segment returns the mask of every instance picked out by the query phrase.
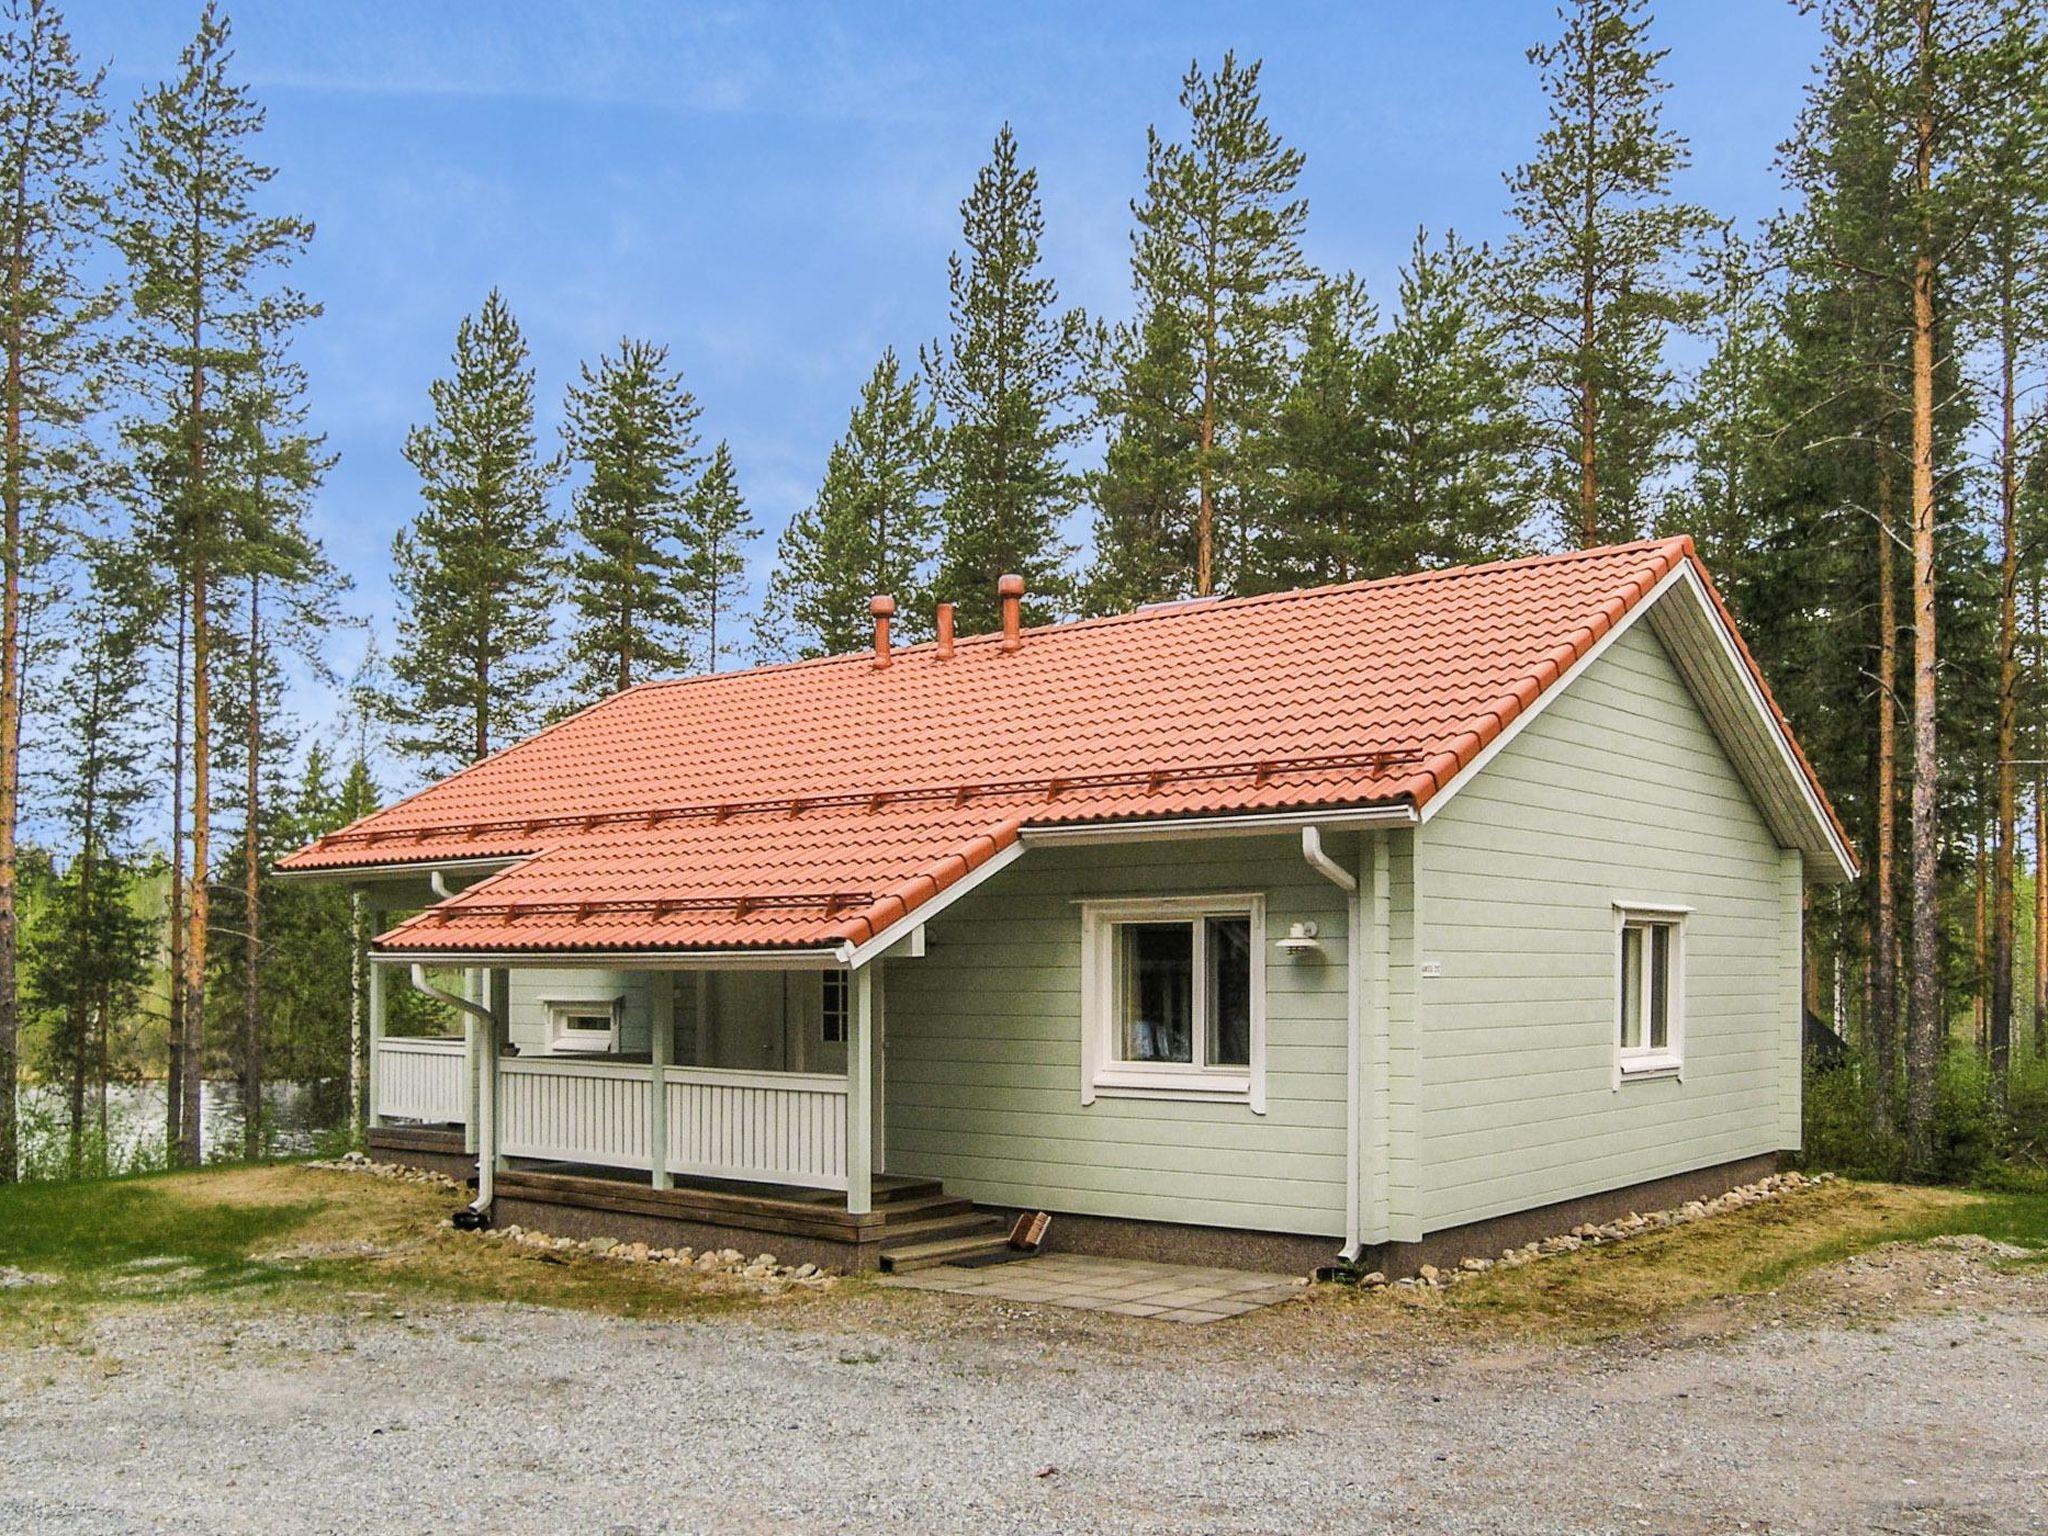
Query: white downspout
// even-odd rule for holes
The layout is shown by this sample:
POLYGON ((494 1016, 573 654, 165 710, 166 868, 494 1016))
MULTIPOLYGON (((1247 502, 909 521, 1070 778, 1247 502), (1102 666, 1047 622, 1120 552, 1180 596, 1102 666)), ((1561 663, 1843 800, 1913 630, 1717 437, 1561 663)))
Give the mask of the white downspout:
POLYGON ((1355 1263, 1362 1251, 1360 1213, 1361 1115, 1360 1073, 1362 1058, 1361 1033, 1364 939, 1359 879, 1325 852, 1318 826, 1302 827, 1301 842, 1304 861, 1346 894, 1347 942, 1346 1141, 1346 1238, 1340 1257, 1347 1263, 1355 1263))
POLYGON ((487 1006, 438 987, 427 980, 424 965, 416 963, 410 967, 410 978, 415 989, 443 1003, 474 1016, 480 1023, 484 1039, 483 1057, 485 1066, 479 1075, 478 1110, 478 1195, 469 1208, 481 1215, 489 1212, 494 1196, 496 1085, 497 1033, 495 1016, 487 1006))

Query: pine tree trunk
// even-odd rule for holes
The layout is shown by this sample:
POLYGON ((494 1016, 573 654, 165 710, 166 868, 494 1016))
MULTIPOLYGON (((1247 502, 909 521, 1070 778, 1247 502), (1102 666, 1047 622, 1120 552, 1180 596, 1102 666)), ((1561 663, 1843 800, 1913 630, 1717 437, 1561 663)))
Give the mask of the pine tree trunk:
POLYGON ((1874 859, 1868 887, 1872 912, 1866 1035, 1876 1087, 1871 1099, 1873 1128, 1882 1136, 1892 1133, 1899 1071, 1897 954, 1896 865, 1898 618, 1891 468, 1881 448, 1877 474, 1878 636, 1874 859))
MULTIPOLYGON (((260 615, 260 576, 250 576, 246 662, 249 670, 246 730, 244 861, 245 940, 244 945, 242 1038, 242 1087, 245 1157, 253 1160, 261 1155, 264 1142, 263 1108, 264 1070, 261 1024, 259 950, 261 939, 260 793, 262 637, 260 615)), ((258 504, 262 497, 259 481, 258 504)))
POLYGON ((187 711, 186 690, 189 591, 182 579, 179 586, 173 688, 174 710, 172 757, 173 773, 169 863, 168 928, 166 1151, 173 1164, 183 1158, 184 1084, 187 1074, 188 1043, 185 1026, 184 954, 185 948, 185 872, 187 711))
POLYGON ((1973 1007, 1974 1031, 1979 1055, 1989 1057, 1989 908, 1990 840, 1980 826, 1975 837, 1973 960, 1975 979, 1973 1007))
POLYGON ((1578 406, 1580 483, 1579 488, 1580 546, 1591 548, 1601 544, 1598 510, 1597 433, 1599 403, 1593 373, 1593 352, 1597 334, 1597 278, 1593 232, 1598 214, 1598 197, 1592 147, 1597 143, 1598 93, 1592 50, 1589 45, 1584 86, 1587 161, 1583 195, 1583 223, 1581 229, 1579 399, 1578 406))
POLYGON ((1998 640, 1996 811, 1988 1032, 1989 1053, 1995 1093, 2002 1103, 2009 1067, 2012 1026, 2015 904, 2016 766, 2018 711, 2018 597, 2015 355, 2017 326, 2011 274, 2007 273, 2001 298, 2000 598, 1998 640))
POLYGON ((16 156, 12 188, 13 234, 7 273, 9 326, 7 335, 4 485, 0 485, 0 541, 4 575, 0 575, 0 1186, 14 1182, 19 1172, 18 1120, 19 1026, 17 899, 20 738, 20 713, 23 699, 21 629, 22 523, 25 461, 23 293, 27 277, 28 156, 16 156))
POLYGON ((184 1083, 183 1154, 188 1165, 197 1166, 202 1159, 202 1097, 205 990, 210 915, 211 751, 212 736, 210 611, 209 607, 211 511, 206 490, 205 375, 200 359, 203 336, 198 294, 203 291, 204 271, 196 241, 192 275, 194 299, 188 339, 195 360, 190 368, 188 411, 188 530, 192 541, 192 758, 193 762, 191 868, 184 977, 187 1074, 184 1083))
MULTIPOLYGON (((1923 210, 1911 278, 1913 712, 1910 815, 1912 947, 1907 1060, 1907 1153, 1910 1170, 1924 1174, 1932 1169, 1936 1086, 1943 1024, 1940 955, 1937 690, 1936 573, 1936 492, 1934 416, 1936 328, 1934 234, 1931 217, 1923 210)), ((1923 98, 1915 116, 1915 187, 1923 200, 1931 193, 1934 123, 1926 76, 1932 71, 1932 0, 1921 0, 1918 13, 1918 44, 1923 98)))

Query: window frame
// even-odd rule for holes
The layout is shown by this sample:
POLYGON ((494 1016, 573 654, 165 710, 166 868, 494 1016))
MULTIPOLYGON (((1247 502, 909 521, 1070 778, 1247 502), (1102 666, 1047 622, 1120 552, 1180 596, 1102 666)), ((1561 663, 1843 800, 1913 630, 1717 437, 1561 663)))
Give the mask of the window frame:
POLYGON ((609 998, 545 999, 547 1051, 551 1054, 592 1056, 617 1053, 625 1001, 623 996, 609 998), (606 1032, 567 1026, 566 1016, 595 1015, 608 1012, 610 1023, 606 1032))
POLYGON ((1088 900, 1079 903, 1082 914, 1082 1104, 1115 1097, 1244 1103, 1257 1115, 1266 1110, 1266 915, 1264 895, 1257 893, 1221 893, 1190 896, 1088 900), (1116 1002, 1118 970, 1117 930, 1124 925, 1178 923, 1193 927, 1193 1022, 1189 1063, 1138 1063, 1122 1060, 1116 1002), (1245 1066, 1207 1066, 1207 966, 1205 962, 1206 919, 1245 919, 1249 927, 1249 1061, 1245 1066))
POLYGON ((1691 907, 1633 900, 1614 902, 1612 968, 1614 998, 1610 1021, 1610 1041, 1614 1055, 1613 1081, 1617 1090, 1623 1082, 1684 1077, 1686 973, 1686 929, 1691 907), (1644 931, 1645 972, 1641 993, 1643 1045, 1624 1045, 1626 937, 1631 928, 1644 931), (1660 927, 1668 931, 1665 984, 1666 1042, 1661 1048, 1650 1044, 1649 1002, 1655 988, 1649 985, 1648 956, 1653 953, 1648 930, 1660 927))
POLYGON ((821 973, 819 1031, 821 1045, 845 1045, 849 1043, 852 1011, 851 971, 846 970, 827 970, 821 973))

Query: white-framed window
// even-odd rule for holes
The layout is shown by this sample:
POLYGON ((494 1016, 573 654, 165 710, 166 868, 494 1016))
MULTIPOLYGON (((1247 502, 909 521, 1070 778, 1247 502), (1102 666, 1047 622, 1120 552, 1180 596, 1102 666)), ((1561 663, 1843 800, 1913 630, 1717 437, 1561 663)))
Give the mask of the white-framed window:
POLYGON ((1616 960, 1616 1082, 1637 1077, 1681 1075, 1683 1065, 1685 920, 1689 909, 1657 904, 1617 902, 1615 906, 1616 960))
POLYGON ((609 1054, 616 1051, 624 998, 590 1000, 555 1000, 546 1002, 548 1050, 555 1053, 609 1054))
POLYGON ((1083 1103, 1107 1096, 1220 1097, 1242 1100, 1260 1114, 1264 1109, 1265 1038, 1264 901, 1257 894, 1085 902, 1083 906, 1083 1103))
POLYGON ((825 1045, 844 1045, 849 1037, 850 999, 850 971, 829 970, 822 973, 821 1012, 821 1040, 825 1045))

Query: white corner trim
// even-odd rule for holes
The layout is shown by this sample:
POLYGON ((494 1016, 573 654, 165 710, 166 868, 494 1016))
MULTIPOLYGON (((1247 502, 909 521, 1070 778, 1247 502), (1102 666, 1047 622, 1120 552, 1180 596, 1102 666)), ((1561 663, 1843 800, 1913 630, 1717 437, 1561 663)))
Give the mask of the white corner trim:
POLYGON ((1691 562, 1681 562, 1605 632, 1597 641, 1502 729, 1483 749, 1422 807, 1420 821, 1426 825, 1475 777, 1531 723, 1535 720, 1667 593, 1684 579, 1691 562))

